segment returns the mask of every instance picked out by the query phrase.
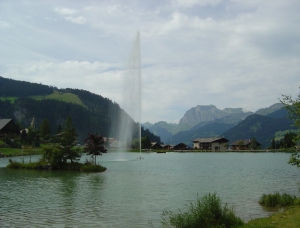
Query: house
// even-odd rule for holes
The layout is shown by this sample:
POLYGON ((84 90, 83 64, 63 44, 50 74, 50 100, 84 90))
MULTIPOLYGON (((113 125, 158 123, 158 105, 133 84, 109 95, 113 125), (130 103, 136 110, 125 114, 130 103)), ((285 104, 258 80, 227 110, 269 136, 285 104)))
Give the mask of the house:
POLYGON ((220 138, 198 138, 192 141, 193 143, 193 147, 197 149, 214 151, 227 150, 227 148, 229 140, 223 137, 218 137, 220 138))
POLYGON ((0 137, 9 136, 11 137, 15 135, 19 135, 20 133, 16 125, 15 124, 12 119, 4 119, 0 118, 0 137))
POLYGON ((162 147, 159 143, 155 142, 151 142, 151 146, 150 149, 162 149, 162 147))
MULTIPOLYGON (((254 145, 252 143, 251 145, 251 140, 249 139, 240 139, 235 141, 230 144, 233 151, 234 150, 251 150, 254 148, 250 148, 254 145)), ((256 145, 253 146, 256 148, 257 148, 261 146, 262 145, 255 140, 256 145)))
POLYGON ((175 150, 187 150, 188 148, 188 146, 187 145, 183 143, 180 143, 176 145, 172 148, 175 150))
POLYGON ((169 150, 170 150, 172 146, 167 144, 161 144, 162 148, 162 149, 169 150))

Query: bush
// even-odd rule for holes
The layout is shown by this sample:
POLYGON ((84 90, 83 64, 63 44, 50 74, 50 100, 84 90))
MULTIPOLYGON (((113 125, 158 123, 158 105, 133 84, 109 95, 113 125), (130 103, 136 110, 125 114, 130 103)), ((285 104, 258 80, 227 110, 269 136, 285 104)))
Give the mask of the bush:
POLYGON ((223 228, 236 227, 244 224, 243 220, 235 215, 232 209, 229 209, 226 204, 222 207, 221 199, 215 195, 217 193, 211 194, 209 193, 203 197, 198 199, 195 204, 191 203, 187 211, 185 212, 180 211, 177 213, 168 210, 164 211, 162 217, 163 217, 162 226, 165 227, 186 227, 209 228, 213 227, 216 228, 223 228))
POLYGON ((294 205, 296 201, 297 197, 286 193, 281 194, 279 193, 275 193, 273 194, 263 194, 260 199, 259 202, 260 205, 267 207, 282 207, 294 205))
POLYGON ((105 167, 98 165, 89 164, 85 164, 81 166, 81 171, 90 172, 103 172, 107 169, 105 167))

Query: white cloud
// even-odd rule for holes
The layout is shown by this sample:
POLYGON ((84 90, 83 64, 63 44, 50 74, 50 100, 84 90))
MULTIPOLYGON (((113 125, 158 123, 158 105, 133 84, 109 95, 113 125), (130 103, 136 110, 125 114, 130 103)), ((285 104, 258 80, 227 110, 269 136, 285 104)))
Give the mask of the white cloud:
POLYGON ((75 9, 64 8, 58 7, 57 7, 53 9, 55 10, 54 11, 59 14, 62 15, 72 15, 76 13, 77 12, 79 11, 75 9))
POLYGON ((0 62, 3 77, 39 82, 64 88, 67 87, 85 89, 109 98, 117 102, 121 102, 122 78, 124 66, 137 30, 141 33, 143 99, 143 121, 155 122, 161 120, 171 122, 178 121, 188 109, 197 105, 215 104, 218 108, 239 107, 252 111, 275 104, 282 94, 296 95, 299 91, 300 54, 300 32, 298 28, 300 17, 297 9, 300 3, 294 0, 282 1, 241 1, 237 0, 227 1, 175 1, 171 0, 161 1, 124 2, 120 1, 72 2, 65 2, 62 8, 60 2, 55 0, 52 4, 39 8, 41 12, 44 8, 56 10, 42 11, 41 18, 53 18, 53 20, 38 20, 38 14, 26 10, 16 12, 17 17, 11 12, 1 17, 15 25, 1 34, 0 41, 6 45, 0 46, 0 51, 4 60, 0 62), (58 23, 62 19, 84 25, 79 28, 68 23, 58 23), (31 19, 17 21, 16 18, 31 14, 31 19), (59 14, 60 20, 56 20, 59 14))
POLYGON ((73 17, 69 16, 64 18, 67 19, 65 20, 72 22, 72 23, 81 24, 85 24, 86 20, 87 19, 81 16, 79 17, 73 17))
POLYGON ((9 22, 4 21, 0 21, 0 28, 8 28, 12 26, 8 23, 9 22))
POLYGON ((195 6, 203 6, 210 5, 215 6, 222 2, 224 0, 173 0, 173 4, 178 5, 183 7, 187 7, 189 8, 195 6))

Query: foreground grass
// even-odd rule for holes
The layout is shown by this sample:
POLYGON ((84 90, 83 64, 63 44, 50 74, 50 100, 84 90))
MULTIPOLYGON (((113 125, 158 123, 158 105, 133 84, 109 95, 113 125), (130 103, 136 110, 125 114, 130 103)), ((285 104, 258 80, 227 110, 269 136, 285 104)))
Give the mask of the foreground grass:
POLYGON ((164 211, 162 215, 162 227, 166 228, 169 227, 176 227, 181 228, 185 227, 187 228, 191 227, 200 228, 226 228, 237 227, 244 224, 241 218, 237 217, 234 213, 232 209, 228 208, 227 204, 222 205, 221 200, 216 194, 217 193, 211 194, 210 193, 198 199, 196 203, 188 205, 188 210, 183 212, 179 210, 178 212, 173 212, 169 210, 164 211))
POLYGON ((300 208, 299 204, 294 206, 288 207, 282 212, 277 213, 267 218, 261 218, 252 220, 242 226, 239 227, 242 228, 299 228, 300 226, 300 208))

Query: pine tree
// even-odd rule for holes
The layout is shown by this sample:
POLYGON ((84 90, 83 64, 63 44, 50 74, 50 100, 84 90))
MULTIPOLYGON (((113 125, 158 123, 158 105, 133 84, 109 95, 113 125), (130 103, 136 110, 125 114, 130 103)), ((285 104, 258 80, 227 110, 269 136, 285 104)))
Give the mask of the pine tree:
POLYGON ((75 149, 73 148, 77 143, 77 137, 76 130, 72 122, 72 120, 70 116, 69 115, 64 124, 62 131, 59 136, 59 142, 61 146, 61 151, 63 162, 65 162, 68 160, 72 161, 70 162, 72 163, 79 160, 81 156, 79 153, 79 149, 75 149))
POLYGON ((50 122, 49 123, 48 119, 44 119, 41 124, 40 130, 41 136, 45 139, 49 139, 50 135, 51 135, 50 122))

